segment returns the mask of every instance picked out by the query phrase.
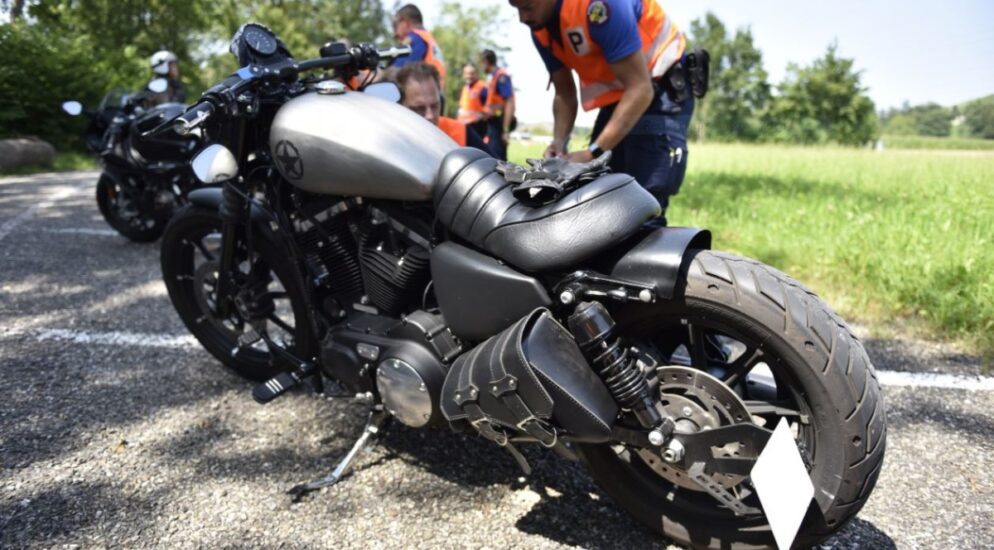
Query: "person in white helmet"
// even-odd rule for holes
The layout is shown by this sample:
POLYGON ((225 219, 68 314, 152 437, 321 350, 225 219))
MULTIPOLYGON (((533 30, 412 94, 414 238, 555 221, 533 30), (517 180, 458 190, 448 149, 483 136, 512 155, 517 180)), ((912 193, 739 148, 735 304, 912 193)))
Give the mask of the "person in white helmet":
POLYGON ((152 55, 150 59, 150 64, 153 74, 152 79, 165 78, 168 83, 168 87, 166 91, 160 94, 155 94, 152 99, 155 104, 168 102, 175 103, 185 103, 186 97, 185 88, 179 80, 178 58, 175 54, 167 50, 160 50, 152 55))

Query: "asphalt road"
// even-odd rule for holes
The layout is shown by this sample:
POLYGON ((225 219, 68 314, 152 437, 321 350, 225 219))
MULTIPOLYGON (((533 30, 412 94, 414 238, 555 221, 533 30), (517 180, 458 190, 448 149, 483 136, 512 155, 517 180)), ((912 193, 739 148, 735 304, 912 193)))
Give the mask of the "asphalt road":
MULTIPOLYGON (((536 472, 524 480, 510 456, 479 438, 393 427, 379 446, 361 456, 354 472, 338 485, 293 504, 285 492, 291 485, 325 475, 363 427, 362 406, 296 392, 263 408, 251 401, 248 385, 226 371, 187 336, 160 283, 157 245, 137 245, 114 234, 99 216, 93 196, 94 173, 1 179, 0 193, 0 546, 315 547, 663 547, 667 545, 614 506, 577 465, 537 450, 527 451, 536 472)), ((887 457, 877 488, 861 514, 825 546, 833 548, 974 548, 994 546, 994 385, 990 379, 976 379, 980 362, 942 346, 921 342, 868 340, 868 349, 883 378, 889 425, 887 457)))

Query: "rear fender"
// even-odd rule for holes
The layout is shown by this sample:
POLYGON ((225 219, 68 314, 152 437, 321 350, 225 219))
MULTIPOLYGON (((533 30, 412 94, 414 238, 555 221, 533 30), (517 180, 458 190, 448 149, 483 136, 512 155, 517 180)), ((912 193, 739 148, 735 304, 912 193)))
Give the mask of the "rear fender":
POLYGON ((711 249, 711 234, 709 230, 697 228, 677 227, 663 227, 654 230, 639 240, 619 258, 603 268, 606 274, 617 279, 654 285, 657 297, 668 300, 674 298, 685 262, 689 260, 688 251, 698 249, 711 249))

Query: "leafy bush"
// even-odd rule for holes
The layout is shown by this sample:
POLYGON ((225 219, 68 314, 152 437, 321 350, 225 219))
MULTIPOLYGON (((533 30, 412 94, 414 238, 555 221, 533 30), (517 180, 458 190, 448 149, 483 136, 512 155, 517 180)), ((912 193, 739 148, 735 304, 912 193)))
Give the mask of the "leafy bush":
POLYGON ((968 103, 963 108, 963 114, 965 118, 965 124, 969 130, 970 136, 987 139, 994 139, 994 94, 968 103))
POLYGON ((110 56, 105 53, 98 56, 88 36, 46 33, 38 27, 19 24, 0 26, 0 103, 5 107, 0 112, 0 137, 36 136, 50 142, 60 149, 81 147, 82 143, 79 137, 85 126, 85 121, 80 117, 70 117, 61 111, 61 102, 75 98, 86 106, 94 106, 109 88, 133 79, 131 87, 142 80, 143 69, 133 51, 121 50, 110 56))

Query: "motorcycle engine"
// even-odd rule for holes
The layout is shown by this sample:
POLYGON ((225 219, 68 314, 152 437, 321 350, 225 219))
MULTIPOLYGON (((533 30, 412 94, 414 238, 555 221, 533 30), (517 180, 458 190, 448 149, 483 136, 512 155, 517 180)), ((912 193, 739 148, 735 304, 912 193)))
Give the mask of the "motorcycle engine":
POLYGON ((461 345, 444 324, 441 315, 420 309, 425 291, 430 281, 428 242, 431 215, 398 207, 374 207, 355 199, 308 197, 291 217, 298 242, 303 250, 308 273, 314 283, 324 311, 336 322, 328 331, 322 343, 321 364, 326 374, 356 394, 377 393, 387 411, 403 423, 413 427, 447 425, 440 411, 441 388, 450 363, 461 351, 461 345))
POLYGON ((328 375, 356 393, 377 392, 386 410, 403 423, 412 427, 442 426, 446 424, 440 408, 441 389, 450 364, 462 351, 461 343, 449 332, 440 315, 418 310, 398 319, 356 311, 329 331, 322 345, 321 363, 328 375))
POLYGON ((367 297, 383 314, 396 315, 413 305, 421 303, 422 293, 430 280, 428 241, 399 220, 380 210, 371 207, 369 217, 362 226, 359 248, 360 264, 367 297))
POLYGON ((363 205, 361 199, 309 199, 293 216, 295 232, 304 253, 307 270, 317 287, 322 289, 322 308, 335 318, 348 309, 393 316, 415 309, 421 305, 424 291, 430 280, 429 256, 426 224, 417 216, 403 211, 387 213, 383 210, 363 205))

